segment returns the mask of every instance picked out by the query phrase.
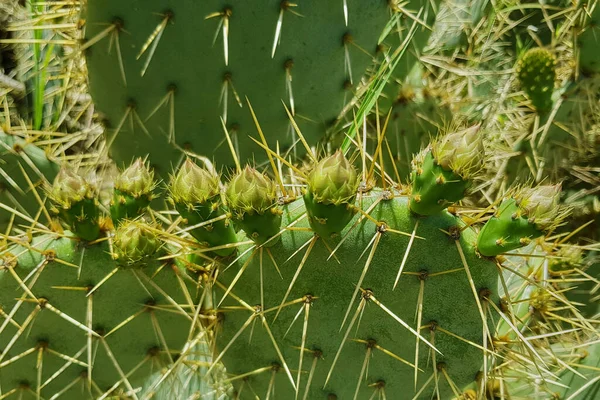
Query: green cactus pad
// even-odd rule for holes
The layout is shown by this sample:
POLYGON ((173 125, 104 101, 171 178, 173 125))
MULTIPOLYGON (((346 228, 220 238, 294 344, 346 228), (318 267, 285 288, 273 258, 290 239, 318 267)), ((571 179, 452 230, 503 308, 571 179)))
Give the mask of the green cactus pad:
POLYGON ((256 136, 256 128, 246 101, 247 96, 271 145, 279 144, 284 152, 297 140, 282 103, 286 104, 310 143, 321 137, 352 97, 352 90, 375 56, 379 37, 390 16, 390 9, 386 0, 369 1, 355 0, 294 2, 277 0, 224 2, 220 0, 175 2, 164 0, 90 0, 86 6, 86 56, 92 97, 110 127, 108 136, 112 158, 119 162, 130 162, 132 156, 150 155, 149 159, 159 175, 165 177, 174 161, 181 158, 181 148, 209 155, 224 164, 232 164, 220 117, 232 135, 235 148, 243 159, 249 159, 257 148, 247 135, 256 136))
POLYGON ((81 242, 66 230, 63 236, 50 234, 36 235, 31 243, 14 245, 0 252, 3 267, 0 273, 0 303, 4 317, 0 326, 1 372, 0 379, 4 394, 12 390, 24 399, 49 398, 56 395, 66 399, 97 399, 121 389, 128 393, 156 370, 171 363, 176 355, 169 352, 181 349, 189 334, 192 311, 172 304, 184 305, 195 298, 197 291, 195 282, 187 280, 183 271, 171 266, 161 268, 162 264, 157 259, 140 270, 119 268, 113 259, 107 240, 91 245, 81 242))
POLYGON ((525 92, 533 105, 538 112, 544 112, 550 110, 552 106, 552 96, 556 79, 556 60, 553 54, 549 51, 543 48, 533 48, 525 52, 518 63, 517 70, 518 78, 522 88, 525 92))
MULTIPOLYGON (((0 127, 0 203, 17 211, 33 219, 40 209, 40 204, 33 194, 29 185, 19 166, 21 165, 42 200, 46 198, 42 187, 55 179, 60 167, 48 158, 47 154, 40 148, 18 137, 4 133, 0 127)), ((13 213, 4 208, 0 208, 0 231, 5 232, 13 213)), ((20 224, 24 222, 21 218, 17 217, 15 224, 20 224)))
POLYGON ((405 398, 428 399, 437 394, 441 399, 450 398, 455 390, 472 381, 483 362, 482 350, 474 345, 483 343, 484 324, 477 302, 485 303, 483 290, 490 301, 497 301, 498 272, 493 262, 477 257, 473 245, 476 239, 474 231, 466 229, 459 233, 462 222, 454 216, 444 212, 432 217, 417 217, 409 211, 407 197, 375 190, 359 198, 360 207, 380 224, 358 214, 341 236, 324 242, 305 229, 310 225, 303 216, 306 210, 300 199, 284 207, 284 226, 295 227, 284 231, 279 242, 270 249, 256 249, 252 256, 248 253, 238 261, 238 267, 223 270, 215 287, 217 303, 228 292, 218 309, 222 321, 217 340, 219 359, 223 361, 241 399, 266 398, 269 392, 286 399, 369 398, 384 393, 387 398, 401 399, 405 398), (417 379, 415 384, 415 366, 415 349, 419 349, 417 379), (231 285, 239 274, 244 284, 231 285), (433 344, 440 353, 433 351, 425 341, 433 344), (293 386, 299 388, 297 397, 293 386))
POLYGON ((483 227, 478 237, 477 247, 479 252, 485 256, 495 256, 527 245, 532 240, 544 234, 535 225, 529 222, 527 217, 523 215, 521 210, 514 199, 508 199, 503 201, 499 207, 497 212, 483 227))
POLYGON ((423 158, 417 161, 413 170, 412 179, 413 184, 412 189, 410 207, 413 212, 422 215, 431 215, 439 212, 445 208, 450 204, 463 198, 467 189, 470 185, 470 181, 463 179, 452 171, 446 169, 437 164, 431 151, 426 151, 423 158))

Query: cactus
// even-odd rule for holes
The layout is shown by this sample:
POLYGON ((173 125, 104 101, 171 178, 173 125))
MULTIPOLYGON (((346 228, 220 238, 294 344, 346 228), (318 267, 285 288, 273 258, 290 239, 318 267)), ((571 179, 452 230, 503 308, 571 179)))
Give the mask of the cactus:
POLYGON ((89 73, 91 95, 109 125, 108 141, 112 158, 119 163, 130 162, 132 157, 147 154, 158 175, 166 177, 173 161, 181 157, 183 149, 210 155, 222 165, 232 164, 223 126, 229 131, 236 151, 245 159, 257 149, 247 137, 255 134, 255 125, 247 108, 246 97, 262 118, 261 123, 272 147, 278 142, 282 152, 288 151, 297 139, 282 101, 296 119, 305 137, 312 143, 322 136, 352 96, 351 91, 373 59, 381 32, 389 19, 390 11, 386 1, 295 2, 275 0, 265 2, 249 1, 228 3, 220 1, 174 3, 160 0, 127 2, 95 0, 87 3, 85 52, 89 73))
MULTIPOLYGON (((492 258, 479 258, 475 246, 477 234, 456 216, 442 210, 448 203, 440 200, 437 191, 423 191, 417 212, 411 211, 414 196, 409 199, 393 189, 361 189, 355 199, 341 182, 352 184, 354 178, 338 179, 352 172, 338 153, 321 161, 310 172, 304 197, 283 205, 283 229, 276 244, 267 248, 255 244, 242 247, 240 256, 221 272, 215 286, 215 301, 220 319, 216 359, 225 363, 242 400, 252 393, 267 397, 273 394, 287 398, 367 398, 381 394, 395 398, 447 398, 472 381, 481 367, 484 357, 481 348, 494 328, 490 313, 501 312, 493 303, 498 301, 498 271, 492 258), (316 218, 314 186, 326 187, 316 218), (339 221, 346 221, 353 217, 345 229, 339 233, 339 221)), ((435 141, 424 157, 436 159, 430 167, 415 165, 415 169, 422 169, 421 178, 436 186, 437 174, 461 174, 468 180, 480 164, 481 138, 474 137, 472 128, 435 141), (437 173, 426 172, 428 168, 439 169, 437 173)), ((457 193, 464 194, 464 187, 459 179, 457 193)), ((424 184, 414 180, 412 192, 424 184)))
POLYGON ((4 207, 0 208, 0 230, 4 232, 15 223, 12 217, 18 213, 25 215, 32 221, 36 218, 37 211, 41 209, 40 204, 46 198, 42 189, 44 185, 54 180, 59 168, 42 149, 18 136, 6 134, 0 127, 0 201, 4 207))
POLYGON ((541 48, 532 48, 525 52, 520 58, 517 69, 517 75, 523 89, 538 112, 544 112, 549 110, 552 105, 552 96, 556 79, 556 60, 552 53, 545 49, 541 48))
MULTIPOLYGON (((168 249, 183 245, 155 223, 147 222, 141 217, 135 220, 121 219, 115 231, 106 216, 101 215, 96 189, 75 171, 62 168, 50 190, 53 205, 52 210, 69 230, 62 231, 54 225, 55 232, 35 235, 28 239, 27 235, 7 236, 1 253, 2 265, 0 280, 3 322, 0 330, 2 382, 3 390, 18 393, 24 398, 106 398, 122 389, 132 397, 153 372, 171 364, 190 337, 201 338, 207 331, 196 314, 202 306, 203 290, 197 286, 196 277, 164 257, 168 249)), ((121 186, 117 196, 122 196, 124 187, 132 188, 131 183, 142 182, 146 189, 154 186, 139 160, 120 175, 121 186), (130 176, 137 171, 138 177, 130 176)))
MULTIPOLYGON (((3 252, 2 305, 6 318, 0 333, 3 386, 25 394, 104 397, 122 392, 134 397, 139 386, 149 398, 164 392, 160 384, 177 386, 178 379, 189 375, 182 363, 191 363, 200 339, 205 338, 215 353, 201 376, 213 376, 224 362, 229 377, 214 388, 233 383, 241 397, 244 385, 265 394, 276 390, 277 396, 315 398, 335 393, 339 397, 372 395, 373 391, 396 397, 412 387, 417 398, 447 397, 472 381, 487 356, 481 350, 493 334, 493 314, 498 312, 498 269, 494 259, 477 256, 477 232, 458 216, 443 209, 461 198, 484 161, 477 126, 440 137, 417 158, 411 197, 402 194, 392 186, 373 188, 360 184, 360 175, 340 152, 319 162, 306 177, 307 185, 302 199, 280 186, 282 203, 271 180, 250 167, 237 172, 224 189, 216 172, 189 160, 171 177, 170 198, 187 227, 176 236, 154 221, 153 214, 137 215, 144 207, 133 207, 135 220, 115 216, 112 225, 99 207, 97 189, 74 171, 62 169, 50 191, 54 212, 68 231, 36 234, 30 242, 19 236, 8 236, 10 246, 3 252), (171 352, 182 353, 180 362, 171 352), (157 377, 154 366, 164 369, 157 377), (304 323, 292 323, 301 315, 304 323)), ((119 175, 112 203, 126 196, 146 206, 155 184, 142 160, 137 160, 119 175)), ((198 390, 198 385, 181 390, 198 390)))

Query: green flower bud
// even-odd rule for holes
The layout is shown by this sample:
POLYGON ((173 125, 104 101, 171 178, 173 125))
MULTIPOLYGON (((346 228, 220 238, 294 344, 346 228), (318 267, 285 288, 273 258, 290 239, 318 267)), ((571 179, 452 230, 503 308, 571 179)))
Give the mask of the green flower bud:
POLYGON ((63 208, 69 208, 73 204, 81 201, 87 198, 93 197, 93 188, 87 183, 85 179, 70 169, 65 168, 61 168, 54 182, 49 194, 52 200, 58 205, 63 208))
POLYGON ((233 220, 256 244, 271 246, 278 241, 270 239, 279 232, 281 223, 281 210, 277 205, 277 194, 276 187, 271 179, 248 166, 244 170, 234 176, 228 185, 226 193, 227 202, 233 214, 233 220))
POLYGON ((359 183, 359 178, 356 170, 346 158, 342 152, 338 150, 335 154, 320 161, 311 172, 308 178, 308 190, 313 196, 315 201, 324 204, 332 204, 337 205, 350 202, 355 198, 359 183))
POLYGON ((277 196, 276 187, 272 180, 263 174, 248 166, 244 170, 234 176, 231 180, 227 188, 226 193, 228 206, 234 213, 243 214, 249 213, 251 215, 255 213, 262 214, 274 206, 277 201, 277 196))
POLYGON ((435 161, 446 170, 451 170, 456 174, 466 179, 475 174, 481 169, 484 159, 483 137, 479 133, 480 126, 476 125, 465 129, 448 134, 435 141, 432 145, 432 150, 435 161))
POLYGON ((561 183, 554 185, 549 185, 539 186, 535 188, 524 188, 515 194, 515 200, 525 216, 527 216, 530 223, 534 223, 540 230, 544 230, 551 226, 556 224, 559 213, 559 201, 561 190, 561 183))
POLYGON ((161 242, 152 227, 141 221, 134 220, 123 222, 116 231, 113 239, 114 257, 121 266, 126 267, 136 267, 143 266, 144 261, 152 257, 158 251, 161 246, 161 242))
POLYGON ((187 159, 181 167, 176 175, 172 177, 170 190, 172 199, 177 203, 205 203, 206 201, 219 194, 219 177, 215 174, 195 164, 191 159, 187 159))
POLYGON ((92 241, 97 239, 100 232, 100 228, 98 222, 100 214, 97 201, 95 197, 95 189, 82 177, 78 175, 73 171, 62 167, 49 192, 49 196, 55 205, 51 210, 60 216, 63 222, 67 224, 72 232, 82 239, 92 241))
POLYGON ((141 158, 137 158, 133 164, 119 174, 119 175, 115 180, 115 189, 132 196, 135 198, 139 198, 143 195, 150 195, 156 186, 154 179, 154 173, 144 161, 141 158))

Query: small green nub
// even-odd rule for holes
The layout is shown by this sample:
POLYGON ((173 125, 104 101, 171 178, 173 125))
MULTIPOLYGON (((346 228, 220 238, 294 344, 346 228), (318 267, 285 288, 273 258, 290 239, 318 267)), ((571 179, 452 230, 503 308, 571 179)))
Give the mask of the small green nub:
POLYGON ((100 228, 98 223, 99 213, 98 205, 95 196, 95 191, 89 183, 75 172, 63 167, 59 172, 49 192, 49 196, 54 204, 52 210, 68 225, 70 230, 83 240, 90 241, 96 240, 99 236, 100 232, 100 228))
POLYGON ((479 126, 477 125, 463 130, 451 133, 434 141, 431 146, 425 149, 413 159, 412 188, 410 199, 410 210, 421 215, 434 215, 464 197, 473 177, 482 167, 484 155, 482 136, 478 134, 479 126))
MULTIPOLYGON (((205 244, 209 247, 220 247, 237 242, 236 234, 232 224, 227 216, 221 200, 220 183, 218 175, 200 167, 188 158, 175 176, 171 176, 170 198, 179 214, 185 219, 190 227, 195 227, 190 230, 190 234, 201 243, 205 244)), ((227 256, 236 251, 236 247, 225 247, 212 250, 216 255, 227 256)))
POLYGON ((244 170, 235 175, 230 181, 226 191, 227 204, 232 213, 234 222, 239 225, 253 241, 259 245, 268 242, 267 246, 273 246, 277 241, 270 239, 280 232, 282 210, 277 206, 277 193, 275 184, 270 178, 248 166, 244 170))
POLYGON ((503 200, 494 216, 488 220, 479 233, 477 244, 477 249, 482 255, 492 257, 527 245, 534 239, 543 235, 545 231, 550 230, 560 222, 559 208, 558 204, 560 192, 560 185, 551 185, 534 188, 525 188, 518 191, 511 197, 503 200))
POLYGON ((518 63, 517 70, 518 78, 521 86, 535 108, 539 112, 549 111, 552 107, 552 96, 556 78, 556 60, 553 54, 545 48, 532 48, 525 52, 518 63))
POLYGON ((153 227, 141 221, 133 220, 124 220, 117 230, 113 239, 114 257, 121 267, 130 268, 142 267, 146 266, 148 262, 155 259, 154 255, 158 252, 161 247, 161 243, 153 227))
POLYGON ((308 176, 307 189, 304 195, 304 199, 311 229, 320 236, 324 238, 334 237, 338 235, 350 221, 356 212, 353 204, 355 200, 359 183, 359 178, 356 170, 346 158, 342 152, 338 150, 335 154, 323 159, 317 164, 308 176))
POLYGON ((123 219, 132 219, 141 215, 153 199, 153 191, 157 185, 154 179, 154 173, 141 158, 137 158, 133 164, 123 171, 120 174, 115 180, 115 185, 113 197, 110 207, 111 216, 114 224, 118 226, 123 219))

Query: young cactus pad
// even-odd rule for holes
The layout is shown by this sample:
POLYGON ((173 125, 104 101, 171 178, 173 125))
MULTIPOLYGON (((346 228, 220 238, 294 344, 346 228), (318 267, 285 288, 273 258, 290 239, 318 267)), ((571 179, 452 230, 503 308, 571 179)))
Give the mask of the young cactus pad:
POLYGON ((166 177, 173 162, 181 157, 181 148, 211 155, 222 164, 233 164, 222 124, 230 131, 236 151, 244 158, 251 158, 253 150, 259 150, 247 136, 257 133, 246 100, 246 96, 258 115, 264 115, 260 122, 270 145, 279 144, 284 152, 297 140, 282 101, 295 118, 305 137, 311 142, 321 137, 352 97, 352 89, 373 60, 379 37, 391 14, 387 0, 303 1, 259 0, 226 2, 221 0, 176 2, 163 0, 89 0, 86 6, 86 41, 83 46, 87 60, 91 93, 97 106, 108 122, 112 158, 118 162, 129 162, 133 156, 150 155, 149 160, 160 176, 166 177))
POLYGON ((517 71, 519 81, 524 91, 537 111, 542 112, 548 111, 552 106, 552 95, 556 79, 556 60, 553 54, 548 50, 541 48, 533 48, 525 52, 525 53, 518 62, 517 71))

